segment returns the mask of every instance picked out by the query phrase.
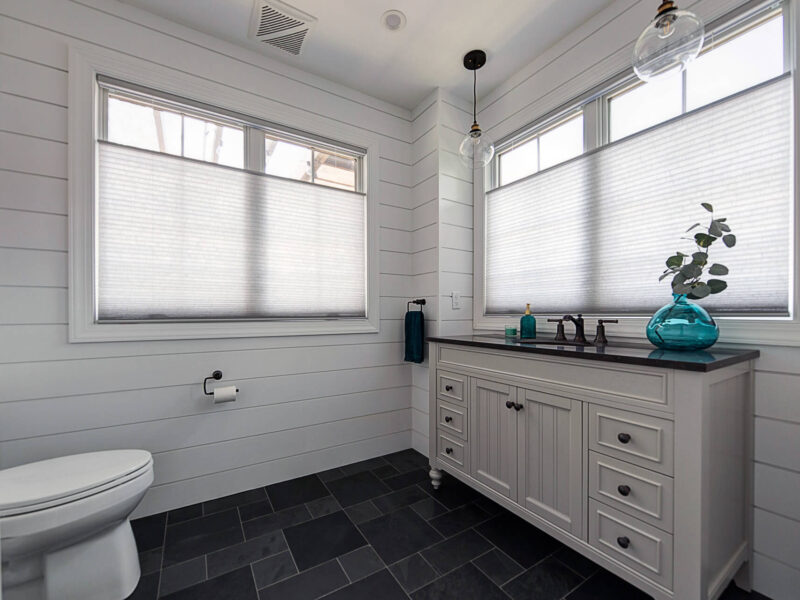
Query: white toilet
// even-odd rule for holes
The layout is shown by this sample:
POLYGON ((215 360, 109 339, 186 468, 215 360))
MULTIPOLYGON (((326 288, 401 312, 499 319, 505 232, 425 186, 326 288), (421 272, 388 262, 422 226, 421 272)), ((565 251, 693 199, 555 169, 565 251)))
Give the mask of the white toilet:
POLYGON ((124 600, 134 591, 140 575, 137 550, 128 518, 153 482, 152 458, 150 452, 139 450, 115 450, 67 456, 28 464, 0 471, 0 557, 2 561, 2 600, 124 600))

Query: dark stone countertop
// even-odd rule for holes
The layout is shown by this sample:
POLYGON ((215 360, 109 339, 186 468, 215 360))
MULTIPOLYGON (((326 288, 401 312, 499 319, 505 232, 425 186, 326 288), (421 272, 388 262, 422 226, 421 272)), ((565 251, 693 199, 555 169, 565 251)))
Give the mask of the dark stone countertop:
POLYGON ((426 341, 444 344, 459 345, 579 359, 702 372, 708 372, 739 363, 758 358, 761 354, 758 350, 712 347, 706 350, 690 351, 675 351, 659 349, 649 344, 621 343, 612 342, 606 346, 584 346, 560 345, 545 338, 539 344, 535 340, 522 342, 517 338, 506 338, 501 334, 438 337, 427 337, 426 341))

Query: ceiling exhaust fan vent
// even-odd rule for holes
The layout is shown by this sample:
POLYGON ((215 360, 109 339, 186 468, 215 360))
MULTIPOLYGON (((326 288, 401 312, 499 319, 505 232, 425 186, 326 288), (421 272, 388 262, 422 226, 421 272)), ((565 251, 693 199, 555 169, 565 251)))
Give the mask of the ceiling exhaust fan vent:
POLYGON ((316 18, 278 0, 255 0, 249 35, 250 38, 269 44, 293 55, 300 55, 305 39, 310 30, 316 22, 316 18))

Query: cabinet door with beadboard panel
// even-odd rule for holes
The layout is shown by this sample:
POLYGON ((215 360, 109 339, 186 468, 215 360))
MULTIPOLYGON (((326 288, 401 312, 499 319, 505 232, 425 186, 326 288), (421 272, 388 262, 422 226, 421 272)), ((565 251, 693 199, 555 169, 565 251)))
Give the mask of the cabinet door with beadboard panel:
POLYGON ((517 411, 514 407, 517 396, 517 388, 502 383, 476 378, 470 378, 470 408, 469 412, 470 428, 470 473, 473 478, 512 500, 517 501, 517 411))
POLYGON ((519 389, 518 394, 524 407, 518 414, 518 454, 520 458, 519 481, 519 503, 525 508, 561 528, 575 535, 580 535, 582 530, 583 481, 582 458, 583 443, 582 428, 582 404, 579 400, 528 389, 519 389))

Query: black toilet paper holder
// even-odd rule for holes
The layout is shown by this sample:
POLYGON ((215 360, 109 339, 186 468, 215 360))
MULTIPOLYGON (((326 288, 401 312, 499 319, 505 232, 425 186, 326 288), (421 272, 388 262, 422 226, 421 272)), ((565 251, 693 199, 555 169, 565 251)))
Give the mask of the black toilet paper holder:
POLYGON ((213 396, 213 392, 209 392, 207 389, 207 382, 212 379, 217 380, 221 380, 223 373, 219 370, 215 370, 210 377, 205 377, 203 384, 204 394, 208 396, 213 396))

